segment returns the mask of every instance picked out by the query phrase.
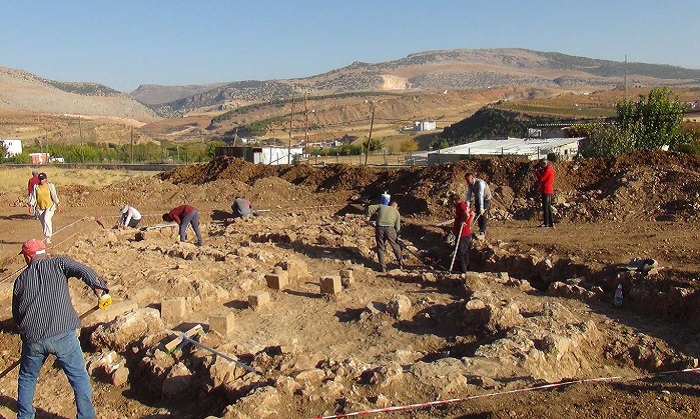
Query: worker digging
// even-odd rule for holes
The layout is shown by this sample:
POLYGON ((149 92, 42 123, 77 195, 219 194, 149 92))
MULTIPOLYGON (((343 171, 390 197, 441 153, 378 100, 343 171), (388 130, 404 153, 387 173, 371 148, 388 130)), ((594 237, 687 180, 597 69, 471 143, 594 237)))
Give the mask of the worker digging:
MULTIPOLYGON (((472 239, 472 235, 471 226, 474 219, 474 212, 461 198, 458 193, 451 193, 451 200, 454 206, 455 212, 454 222, 452 227, 452 231, 456 238, 455 249, 456 260, 458 261, 461 273, 465 274, 469 269, 469 252, 472 239)), ((455 257, 452 259, 454 264, 455 257)), ((452 271, 452 265, 449 270, 452 271)))
POLYGON ((401 228, 401 218, 396 201, 392 201, 389 205, 378 204, 368 206, 366 213, 368 222, 376 212, 377 218, 375 228, 376 250, 381 272, 386 272, 387 268, 385 259, 386 247, 387 242, 388 242, 395 256, 399 269, 404 269, 403 259, 400 245, 397 241, 401 228))
POLYGON ((126 204, 121 206, 119 211, 120 213, 117 225, 117 228, 123 229, 130 228, 137 228, 142 218, 141 213, 137 209, 132 206, 126 204))
POLYGON ((191 226, 196 236, 197 240, 196 245, 202 247, 203 241, 200 230, 199 219, 199 213, 197 209, 189 205, 181 205, 162 215, 162 220, 168 222, 176 222, 179 226, 179 236, 180 242, 187 242, 187 236, 186 232, 188 226, 191 226))
POLYGON ((112 302, 107 285, 93 270, 82 264, 64 256, 48 258, 45 244, 38 240, 29 240, 23 244, 20 254, 24 256, 27 267, 17 278, 14 284, 12 298, 12 314, 23 343, 21 355, 18 382, 17 415, 18 419, 34 418, 35 410, 32 406, 38 375, 49 354, 53 354, 68 378, 74 392, 78 419, 89 419, 95 417, 90 380, 85 368, 85 362, 75 330, 80 328, 80 322, 72 305, 67 283, 69 277, 77 277, 91 288, 98 299, 97 305, 102 309, 106 309, 112 302))

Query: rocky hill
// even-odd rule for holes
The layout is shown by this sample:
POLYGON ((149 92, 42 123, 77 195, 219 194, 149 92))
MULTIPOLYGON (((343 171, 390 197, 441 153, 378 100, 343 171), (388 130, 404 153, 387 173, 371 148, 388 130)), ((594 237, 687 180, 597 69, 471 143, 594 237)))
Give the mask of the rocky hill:
POLYGON ((156 114, 144 105, 138 102, 126 94, 97 83, 83 82, 63 82, 46 79, 22 70, 0 67, 0 107, 8 110, 60 114, 75 114, 95 116, 113 116, 148 121, 157 119, 156 114))
MULTIPOLYGON (((223 84, 202 92, 153 107, 156 112, 163 116, 179 115, 201 108, 224 110, 258 102, 279 100, 289 97, 295 90, 308 92, 313 95, 365 91, 407 91, 465 89, 478 89, 509 86, 523 86, 543 88, 575 88, 586 87, 609 88, 623 84, 625 70, 622 62, 574 56, 552 52, 541 52, 523 49, 460 49, 414 53, 402 59, 380 63, 355 62, 345 67, 322 74, 298 79, 266 81, 248 81, 223 84)), ((681 86, 700 85, 700 71, 667 65, 639 63, 627 63, 628 83, 632 86, 681 86)), ((174 92, 175 87, 154 87, 147 91, 139 92, 139 99, 145 103, 154 103, 158 95, 163 95, 164 88, 174 92)))
POLYGON ((184 98, 197 95, 217 88, 222 85, 226 85, 228 83, 211 83, 213 84, 199 85, 170 86, 150 84, 141 85, 129 94, 133 98, 146 105, 154 105, 166 103, 178 100, 184 98))

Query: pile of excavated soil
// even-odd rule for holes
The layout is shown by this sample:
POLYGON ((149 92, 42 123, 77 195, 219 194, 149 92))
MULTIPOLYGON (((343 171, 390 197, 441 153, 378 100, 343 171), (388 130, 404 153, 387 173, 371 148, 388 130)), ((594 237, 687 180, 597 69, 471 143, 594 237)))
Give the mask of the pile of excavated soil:
MULTIPOLYGON (((450 216, 444 204, 450 190, 465 193, 464 173, 472 172, 489 183, 495 194, 493 205, 497 219, 532 217, 538 208, 538 195, 533 174, 533 163, 506 158, 465 160, 455 164, 407 168, 394 170, 342 165, 330 165, 325 167, 295 166, 269 166, 255 165, 236 158, 221 158, 207 164, 175 169, 164 173, 161 178, 177 184, 204 185, 222 179, 240 181, 252 186, 257 180, 277 177, 314 192, 349 191, 376 199, 382 191, 388 190, 399 203, 404 214, 450 216)), ((586 221, 617 221, 634 218, 695 220, 700 206, 700 158, 683 154, 659 152, 639 152, 617 158, 585 159, 554 164, 556 175, 555 185, 557 217, 561 220, 586 221)))

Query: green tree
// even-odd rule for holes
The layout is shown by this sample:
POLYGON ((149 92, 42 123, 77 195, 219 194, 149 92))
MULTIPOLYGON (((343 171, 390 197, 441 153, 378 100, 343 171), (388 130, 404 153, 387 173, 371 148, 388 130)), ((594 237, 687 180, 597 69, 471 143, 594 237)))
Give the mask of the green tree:
POLYGON ((682 129, 682 123, 685 113, 685 108, 679 100, 670 98, 671 91, 667 88, 655 88, 650 91, 646 98, 641 94, 638 101, 626 100, 617 103, 617 122, 623 131, 632 133, 634 140, 633 149, 638 150, 647 150, 660 149, 664 146, 669 146, 674 149, 687 142, 687 138, 682 129))
MULTIPOLYGON (((384 146, 384 141, 376 137, 371 139, 369 143, 369 151, 374 151, 381 150, 384 146)), ((363 147, 366 151, 367 147, 367 141, 366 139, 363 143, 363 147)))
POLYGON ((219 140, 213 140, 206 143, 206 156, 208 160, 211 160, 215 158, 215 149, 218 147, 222 147, 226 146, 226 142, 219 140))
POLYGON ((611 124, 592 123, 576 127, 576 131, 585 135, 588 139, 588 145, 583 151, 584 157, 602 156, 616 156, 628 153, 635 150, 635 140, 634 135, 631 131, 622 129, 619 125, 611 124))
POLYGON ((411 153, 417 151, 419 147, 417 141, 416 143, 415 139, 410 138, 401 142, 400 147, 399 145, 399 150, 404 153, 411 153))

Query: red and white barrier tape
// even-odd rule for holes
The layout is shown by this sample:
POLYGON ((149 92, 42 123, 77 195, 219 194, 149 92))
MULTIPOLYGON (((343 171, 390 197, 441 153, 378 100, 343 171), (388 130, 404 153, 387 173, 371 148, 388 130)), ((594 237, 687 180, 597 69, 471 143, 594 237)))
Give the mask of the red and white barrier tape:
POLYGON ((575 384, 602 382, 617 380, 632 380, 656 376, 700 371, 700 368, 690 368, 686 369, 656 373, 644 376, 630 377, 615 376, 575 380, 549 384, 526 388, 493 393, 483 394, 451 399, 441 400, 430 402, 384 408, 380 408, 363 411, 326 416, 318 416, 313 419, 331 419, 352 417, 378 413, 384 413, 437 406, 467 401, 482 398, 489 398, 504 395, 529 392, 567 386, 575 384))

